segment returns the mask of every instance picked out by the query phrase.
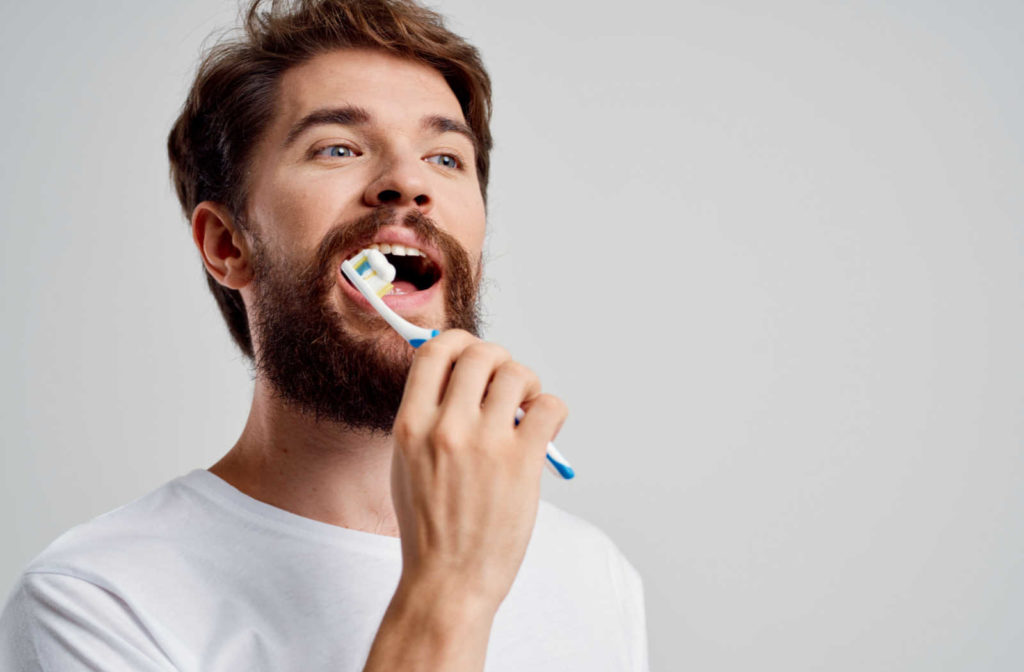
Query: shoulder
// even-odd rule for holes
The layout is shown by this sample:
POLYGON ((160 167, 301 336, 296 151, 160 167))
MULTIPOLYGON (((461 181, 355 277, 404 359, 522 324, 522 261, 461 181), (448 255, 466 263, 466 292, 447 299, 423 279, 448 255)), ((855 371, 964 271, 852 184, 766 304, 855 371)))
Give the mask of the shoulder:
POLYGON ((613 582, 615 590, 625 593, 640 589, 640 575, 618 546, 606 532, 593 523, 541 499, 536 525, 528 554, 533 552, 542 564, 569 566, 575 573, 586 572, 602 575, 613 582))
POLYGON ((152 628, 139 601, 149 592, 167 588, 153 578, 164 573, 177 562, 180 545, 176 541, 201 507, 198 494, 185 485, 185 475, 126 505, 91 520, 64 533, 31 562, 14 586, 0 615, 0 669, 128 669, 144 671, 173 669, 154 640, 152 628))
POLYGON ((139 616, 130 603, 91 582, 59 573, 41 571, 24 573, 9 596, 0 617, 0 670, 68 670, 129 669, 141 672, 166 672, 175 669, 154 639, 152 625, 139 616))
POLYGON ((188 485, 194 472, 169 482, 136 500, 70 529, 59 537, 28 565, 26 574, 55 574, 83 579, 110 591, 105 578, 135 569, 152 571, 153 563, 166 563, 173 553, 178 538, 196 519, 203 506, 201 496, 188 485))
POLYGON ((538 510, 537 522, 534 532, 535 538, 544 543, 557 544, 563 548, 574 548, 581 552, 597 552, 625 560, 625 557, 617 545, 604 530, 593 523, 577 515, 564 510, 545 500, 541 500, 538 510))

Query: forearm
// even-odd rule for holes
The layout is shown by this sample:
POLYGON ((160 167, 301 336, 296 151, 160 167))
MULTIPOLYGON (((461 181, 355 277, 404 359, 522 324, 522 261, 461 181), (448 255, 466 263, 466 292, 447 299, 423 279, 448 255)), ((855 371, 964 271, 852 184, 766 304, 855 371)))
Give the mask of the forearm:
POLYGON ((422 586, 409 588, 400 584, 385 614, 370 651, 364 672, 474 672, 483 671, 494 613, 493 609, 422 586))

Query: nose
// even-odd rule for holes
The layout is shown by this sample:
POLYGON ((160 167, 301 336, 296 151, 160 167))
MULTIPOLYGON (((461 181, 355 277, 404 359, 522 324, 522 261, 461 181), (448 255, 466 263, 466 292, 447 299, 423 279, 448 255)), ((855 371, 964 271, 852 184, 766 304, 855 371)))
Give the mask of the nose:
POLYGON ((404 206, 416 206, 424 213, 428 212, 433 203, 428 185, 423 172, 424 165, 418 161, 396 159, 388 162, 380 173, 365 189, 364 198, 365 204, 374 207, 383 205, 404 206))

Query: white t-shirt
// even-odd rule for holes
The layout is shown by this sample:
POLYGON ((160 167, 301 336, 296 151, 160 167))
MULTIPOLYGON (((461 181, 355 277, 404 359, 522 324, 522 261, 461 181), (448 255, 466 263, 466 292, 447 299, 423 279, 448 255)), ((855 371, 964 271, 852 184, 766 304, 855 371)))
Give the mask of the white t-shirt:
MULTIPOLYGON (((302 517, 250 498, 208 471, 196 469, 134 502, 68 531, 33 561, 15 587, 0 618, 0 670, 7 672, 133 671, 326 672, 361 671, 401 571, 400 539, 338 527, 302 517)), ((648 672, 643 594, 640 577, 607 536, 590 524, 542 501, 533 534, 515 583, 495 616, 487 653, 486 672, 604 671, 648 672)))

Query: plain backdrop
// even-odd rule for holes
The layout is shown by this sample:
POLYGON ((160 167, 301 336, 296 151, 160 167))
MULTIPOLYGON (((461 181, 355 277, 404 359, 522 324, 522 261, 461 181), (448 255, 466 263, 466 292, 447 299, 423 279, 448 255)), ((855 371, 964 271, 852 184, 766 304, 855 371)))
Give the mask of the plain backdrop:
MULTIPOLYGON (((479 46, 495 82, 494 149, 486 269, 487 337, 505 345, 569 403, 572 414, 558 442, 580 474, 571 484, 545 476, 544 497, 605 529, 644 576, 654 670, 1011 670, 1024 668, 1024 256, 1024 4, 1014 1, 760 2, 756 0, 588 2, 446 0, 433 5, 450 17, 449 25, 479 46)), ((22 567, 60 533, 196 467, 210 466, 235 441, 248 408, 252 377, 218 316, 169 182, 165 142, 208 34, 235 21, 235 0, 5 2, 0 24, 2 245, 0 587, 6 593, 22 567)))

